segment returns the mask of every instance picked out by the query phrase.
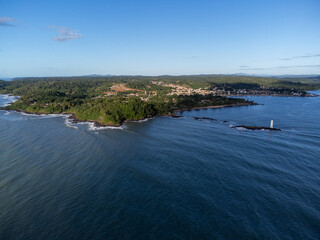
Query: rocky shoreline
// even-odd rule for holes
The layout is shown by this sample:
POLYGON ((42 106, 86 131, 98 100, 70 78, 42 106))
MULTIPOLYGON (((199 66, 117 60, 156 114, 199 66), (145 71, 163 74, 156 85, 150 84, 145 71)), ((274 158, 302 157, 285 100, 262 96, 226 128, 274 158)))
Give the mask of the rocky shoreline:
MULTIPOLYGON (((147 119, 130 120, 126 120, 122 122, 119 124, 107 124, 94 120, 81 120, 73 113, 64 112, 60 113, 49 113, 37 112, 35 113, 17 109, 11 109, 13 110, 8 110, 11 111, 22 112, 22 113, 41 116, 42 115, 49 115, 60 114, 67 117, 73 121, 71 122, 75 124, 77 123, 86 122, 93 123, 95 127, 119 127, 123 126, 126 122, 138 121, 142 121, 147 119)), ((202 109, 213 109, 231 107, 249 106, 254 105, 259 105, 259 104, 252 102, 248 102, 250 103, 229 104, 223 105, 210 106, 200 107, 195 107, 190 109, 180 110, 175 110, 172 114, 162 115, 157 115, 154 117, 160 116, 176 118, 181 118, 184 116, 177 114, 177 113, 185 111, 197 110, 202 109)), ((0 110, 5 110, 2 108, 0 108, 0 110)))
MULTIPOLYGON (((129 119, 124 121, 119 124, 108 124, 102 123, 98 121, 92 120, 81 120, 76 117, 75 114, 70 114, 72 115, 68 118, 71 119, 75 122, 73 123, 86 122, 90 122, 94 123, 96 127, 120 127, 124 125, 124 124, 128 122, 141 121, 148 119, 146 118, 142 119, 132 120, 129 119)), ((250 102, 248 103, 233 104, 223 105, 211 106, 201 107, 197 107, 189 109, 188 110, 188 111, 202 109, 213 109, 218 108, 233 107, 248 106, 255 105, 259 105, 258 103, 250 102)), ((184 116, 176 114, 179 112, 187 111, 185 110, 177 110, 172 113, 173 114, 161 115, 157 115, 153 117, 161 116, 164 117, 181 118, 184 116)), ((69 114, 67 113, 61 113, 64 114, 69 114)))

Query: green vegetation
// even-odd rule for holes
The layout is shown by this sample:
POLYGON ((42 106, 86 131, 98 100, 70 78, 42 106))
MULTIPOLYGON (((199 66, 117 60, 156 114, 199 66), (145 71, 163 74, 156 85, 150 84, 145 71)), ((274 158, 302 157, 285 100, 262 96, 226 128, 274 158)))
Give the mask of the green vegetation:
POLYGON ((319 88, 319 84, 316 80, 291 81, 282 79, 234 76, 206 75, 198 76, 179 76, 175 77, 169 76, 152 77, 136 76, 90 77, 46 78, 30 78, 16 79, 12 81, 0 81, 0 93, 5 93, 20 96, 19 100, 9 106, 4 108, 8 110, 18 110, 33 113, 72 113, 76 119, 84 121, 90 120, 106 125, 117 125, 122 123, 127 120, 137 120, 160 115, 170 115, 179 110, 185 110, 200 107, 230 104, 236 104, 251 103, 239 98, 229 98, 212 94, 201 94, 183 95, 171 94, 172 88, 164 85, 172 83, 181 86, 185 86, 189 88, 196 88, 209 89, 222 87, 226 89, 251 89, 266 86, 272 86, 277 91, 281 91, 278 89, 295 89, 307 90, 319 88), (118 84, 122 84, 131 89, 128 91, 112 91, 111 87, 118 84), (160 82, 165 84, 156 84, 160 82))
POLYGON ((244 85, 251 84, 262 87, 276 87, 287 88, 289 89, 294 88, 300 90, 314 90, 319 89, 320 85, 320 77, 316 78, 282 78, 262 77, 248 76, 214 75, 196 75, 192 76, 160 76, 155 79, 169 83, 172 82, 180 84, 185 84, 194 88, 200 88, 200 87, 208 89, 215 87, 221 87, 227 84, 234 85, 238 85, 240 89, 244 87, 240 85, 244 85))
POLYGON ((3 80, 0 80, 0 92, 2 88, 2 91, 8 84, 8 82, 3 80))

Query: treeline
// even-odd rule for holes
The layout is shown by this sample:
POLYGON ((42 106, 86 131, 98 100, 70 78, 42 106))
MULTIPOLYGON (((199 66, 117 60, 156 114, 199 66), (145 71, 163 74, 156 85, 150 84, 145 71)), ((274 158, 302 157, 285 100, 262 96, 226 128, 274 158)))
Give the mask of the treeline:
POLYGON ((3 90, 4 92, 5 87, 9 86, 8 85, 8 82, 3 80, 0 80, 0 94, 3 90))
POLYGON ((109 83, 127 83, 129 87, 147 91, 149 89, 165 91, 165 87, 158 86, 150 83, 153 81, 162 81, 168 83, 174 83, 182 85, 184 84, 194 88, 199 88, 208 89, 216 87, 220 87, 226 84, 232 85, 236 88, 242 88, 242 85, 255 85, 267 87, 277 87, 290 89, 295 88, 299 90, 315 90, 320 88, 320 77, 304 78, 286 78, 264 77, 249 76, 227 75, 188 75, 184 76, 117 76, 95 77, 57 77, 35 78, 27 78, 15 79, 9 83, 15 88, 23 85, 27 82, 69 82, 86 83, 90 82, 89 84, 102 86, 108 88, 109 83))
POLYGON ((286 88, 290 89, 295 88, 299 90, 315 90, 320 88, 320 81, 316 81, 313 79, 301 78, 299 82, 297 79, 285 78, 261 77, 250 76, 222 75, 196 75, 192 76, 161 76, 157 78, 158 80, 170 83, 170 82, 174 82, 178 84, 185 84, 190 86, 194 88, 203 88, 210 89, 216 87, 221 87, 227 84, 239 89, 244 87, 241 85, 255 85, 261 87, 275 87, 286 88))

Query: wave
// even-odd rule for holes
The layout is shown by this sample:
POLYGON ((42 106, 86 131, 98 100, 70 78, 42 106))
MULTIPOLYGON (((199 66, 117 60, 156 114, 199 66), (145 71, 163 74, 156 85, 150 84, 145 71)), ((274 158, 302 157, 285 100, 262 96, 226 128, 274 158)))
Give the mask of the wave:
POLYGON ((96 123, 92 122, 85 121, 81 122, 75 121, 72 117, 71 119, 72 114, 37 114, 21 112, 20 111, 21 115, 31 117, 39 118, 43 119, 50 118, 55 118, 60 117, 65 118, 65 122, 64 122, 66 127, 74 128, 75 129, 80 129, 75 125, 80 125, 84 124, 88 125, 88 130, 91 131, 101 130, 108 129, 122 129, 125 127, 121 126, 117 127, 109 126, 97 126, 96 123))
POLYGON ((144 118, 146 119, 136 120, 131 120, 127 122, 144 122, 148 121, 152 119, 155 119, 153 118, 144 118))
POLYGON ((14 96, 7 94, 0 94, 0 95, 2 98, 3 99, 11 99, 9 100, 20 98, 18 96, 14 96))
POLYGON ((4 103, 2 104, 0 104, 0 106, 5 107, 9 105, 18 100, 19 96, 14 96, 7 94, 0 94, 0 98, 1 96, 0 100, 4 100, 4 103))
POLYGON ((95 122, 83 121, 81 122, 77 122, 74 124, 79 125, 88 125, 88 130, 91 131, 103 130, 110 129, 122 130, 126 127, 124 125, 118 126, 98 126, 95 122))
POLYGON ((124 128, 124 126, 98 126, 93 122, 87 122, 88 124, 88 130, 91 131, 101 130, 112 129, 123 130, 124 128))
POLYGON ((67 118, 66 118, 65 122, 65 126, 75 129, 78 129, 78 127, 74 125, 76 124, 74 120, 69 117, 67 118))
POLYGON ((230 128, 234 128, 239 131, 252 131, 254 130, 247 129, 243 127, 239 127, 235 126, 238 124, 229 124, 228 127, 230 128))
MULTIPOLYGON (((99 126, 94 122, 85 121, 83 122, 78 122, 71 118, 72 114, 41 114, 29 113, 18 111, 14 111, 20 114, 29 118, 34 119, 59 118, 57 117, 65 118, 65 126, 71 128, 78 129, 78 126, 75 126, 81 124, 87 124, 88 126, 88 130, 90 131, 103 130, 109 129, 122 130, 126 127, 124 125, 120 126, 99 126)), ((15 96, 5 95, 0 95, 3 99, 10 99, 11 103, 15 101, 20 97, 15 96)), ((140 120, 136 122, 142 122, 150 120, 151 118, 140 120)), ((6 111, 5 110, 4 115, 9 115, 11 111, 6 111)), ((9 105, 10 103, 4 103, 9 105)))

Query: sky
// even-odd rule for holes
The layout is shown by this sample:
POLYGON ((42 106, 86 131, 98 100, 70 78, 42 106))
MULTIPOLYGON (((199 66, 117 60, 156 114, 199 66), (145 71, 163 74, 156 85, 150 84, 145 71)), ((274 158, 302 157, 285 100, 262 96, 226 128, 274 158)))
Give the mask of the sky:
POLYGON ((0 77, 74 76, 95 74, 130 75, 173 75, 208 74, 232 74, 239 73, 263 75, 301 74, 320 74, 320 0, 314 0, 162 0, 92 0, 88 1, 74 0, 0 0, 0 77))

